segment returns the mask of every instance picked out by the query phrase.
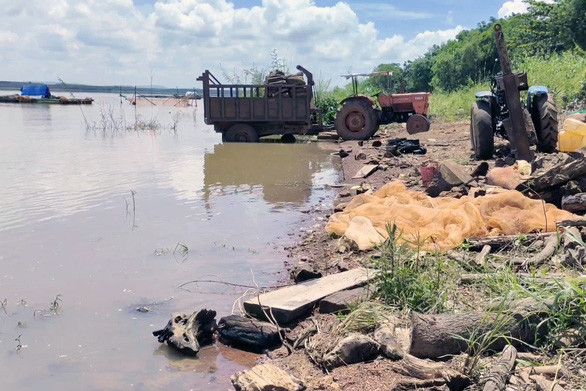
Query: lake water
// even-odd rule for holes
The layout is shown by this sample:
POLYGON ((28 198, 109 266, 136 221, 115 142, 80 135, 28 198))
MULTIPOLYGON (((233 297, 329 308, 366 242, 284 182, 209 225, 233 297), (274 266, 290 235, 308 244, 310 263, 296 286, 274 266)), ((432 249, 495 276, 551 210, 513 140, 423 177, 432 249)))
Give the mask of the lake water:
POLYGON ((162 107, 134 106, 114 95, 92 94, 96 101, 90 106, 0 104, 0 326, 0 354, 1 390, 82 390, 173 389, 230 390, 229 375, 252 365, 257 356, 221 346, 205 347, 195 359, 184 359, 157 342, 151 331, 163 328, 173 313, 210 308, 218 312, 217 319, 232 312, 234 302, 245 290, 216 283, 184 283, 196 280, 211 280, 253 285, 270 286, 285 278, 283 262, 287 256, 282 248, 294 240, 306 210, 331 198, 327 184, 336 180, 338 171, 327 144, 221 144, 221 136, 203 122, 203 107, 162 107), (136 311, 145 306, 149 312, 136 311))

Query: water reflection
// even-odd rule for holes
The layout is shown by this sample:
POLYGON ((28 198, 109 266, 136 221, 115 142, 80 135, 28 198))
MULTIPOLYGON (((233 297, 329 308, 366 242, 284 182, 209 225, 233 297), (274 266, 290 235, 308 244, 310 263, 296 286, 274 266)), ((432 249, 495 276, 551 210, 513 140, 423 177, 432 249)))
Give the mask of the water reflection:
POLYGON ((262 186, 263 198, 271 204, 290 203, 296 205, 300 205, 307 202, 311 196, 313 176, 323 169, 323 164, 330 161, 329 156, 323 152, 319 153, 319 145, 296 144, 292 145, 261 143, 255 144, 245 144, 234 143, 214 145, 214 152, 204 154, 204 197, 207 204, 212 194, 217 191, 221 194, 233 194, 251 191, 256 187, 262 186))

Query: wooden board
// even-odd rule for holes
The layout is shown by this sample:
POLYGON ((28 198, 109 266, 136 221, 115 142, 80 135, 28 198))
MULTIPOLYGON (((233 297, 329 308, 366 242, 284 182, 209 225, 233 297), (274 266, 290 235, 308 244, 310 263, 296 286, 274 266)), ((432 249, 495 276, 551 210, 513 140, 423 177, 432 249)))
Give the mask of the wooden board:
POLYGON ((379 168, 379 166, 377 165, 371 164, 367 164, 358 171, 352 178, 352 179, 365 178, 367 177, 379 168))
POLYGON ((269 314, 269 307, 278 323, 287 323, 294 319, 303 315, 312 309, 314 303, 327 296, 336 292, 363 284, 374 278, 376 273, 373 269, 359 268, 344 272, 327 276, 322 278, 311 280, 298 284, 290 286, 266 293, 260 295, 244 302, 244 307, 246 311, 262 318, 263 314, 259 301, 269 314))

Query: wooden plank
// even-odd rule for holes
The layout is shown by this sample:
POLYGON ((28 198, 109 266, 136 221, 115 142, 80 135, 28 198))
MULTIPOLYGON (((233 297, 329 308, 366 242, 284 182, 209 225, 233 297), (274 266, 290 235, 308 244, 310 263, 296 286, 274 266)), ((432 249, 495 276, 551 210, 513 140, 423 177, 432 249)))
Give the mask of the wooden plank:
POLYGON ((371 164, 367 164, 362 167, 352 178, 352 179, 365 178, 367 177, 379 168, 379 166, 377 165, 371 164))
POLYGON ((374 278, 376 273, 373 269, 358 268, 344 272, 323 277, 262 294, 244 302, 244 307, 246 311, 260 317, 264 317, 259 301, 269 314, 269 307, 273 315, 278 323, 287 323, 296 318, 301 316, 310 311, 316 302, 325 297, 336 292, 363 284, 374 278))

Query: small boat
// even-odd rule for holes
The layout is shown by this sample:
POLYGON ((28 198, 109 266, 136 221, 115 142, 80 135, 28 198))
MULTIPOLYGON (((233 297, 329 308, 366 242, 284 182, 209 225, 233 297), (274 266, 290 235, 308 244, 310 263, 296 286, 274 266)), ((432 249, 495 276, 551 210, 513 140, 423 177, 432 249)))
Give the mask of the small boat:
POLYGON ((92 104, 93 99, 88 97, 80 99, 76 98, 68 98, 64 96, 56 96, 52 95, 47 85, 30 85, 21 87, 21 93, 19 94, 0 96, 0 103, 26 103, 57 104, 71 104, 75 105, 84 104, 92 104))

